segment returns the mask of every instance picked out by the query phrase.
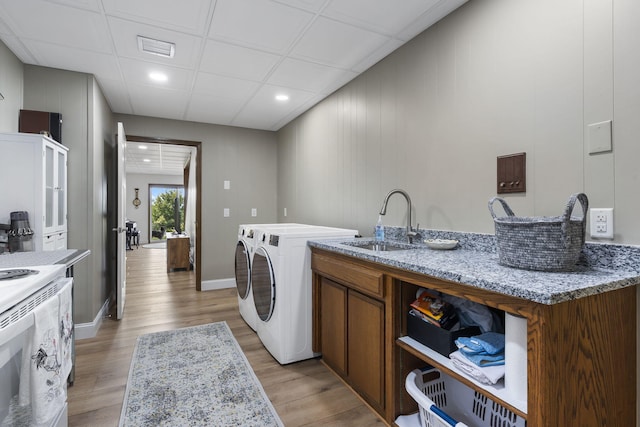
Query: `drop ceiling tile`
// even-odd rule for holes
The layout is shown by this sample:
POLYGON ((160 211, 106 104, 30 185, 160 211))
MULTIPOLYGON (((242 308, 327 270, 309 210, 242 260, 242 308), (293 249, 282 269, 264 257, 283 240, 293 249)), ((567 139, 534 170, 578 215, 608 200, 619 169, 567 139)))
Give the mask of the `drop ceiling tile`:
POLYGON ((125 58, 120 58, 120 65, 126 84, 144 85, 165 90, 185 90, 190 89, 191 81, 193 77, 191 70, 179 68, 154 63, 137 61, 125 58), (160 72, 165 73, 168 77, 168 81, 163 83, 155 83, 149 79, 149 72, 160 72))
POLYGON ((215 3, 210 0, 182 0, 178 1, 172 0, 102 0, 107 14, 168 29, 171 29, 203 36, 209 20, 210 10, 215 3))
POLYGON ((9 35, 13 36, 13 32, 7 25, 3 20, 1 16, 0 17, 0 35, 9 35))
POLYGON ((314 18, 313 14, 268 0, 217 0, 209 36, 215 39, 234 42, 246 46, 278 53, 283 53, 289 49, 300 33, 309 23, 314 18))
POLYGON ((133 114, 133 110, 130 101, 130 97, 126 88, 121 80, 114 80, 101 78, 97 78, 98 83, 111 109, 114 113, 127 114, 133 114))
POLYGON ((185 118, 190 121, 209 123, 213 123, 225 125, 229 125, 244 103, 244 101, 237 98, 227 98, 200 93, 192 95, 185 118))
POLYGON ((329 0, 274 0, 274 1, 294 7, 310 11, 315 13, 320 11, 329 0))
POLYGON ((229 98, 239 98, 244 100, 251 96, 259 88, 259 83, 251 81, 238 79, 207 73, 198 73, 193 91, 197 94, 203 94, 220 97, 229 98))
POLYGON ((188 100, 188 94, 183 91, 169 90, 137 85, 129 85, 129 89, 131 93, 131 101, 133 108, 133 114, 145 116, 176 119, 184 117, 188 100))
POLYGON ((305 90, 313 92, 319 92, 330 86, 334 80, 347 73, 353 78, 355 74, 348 71, 337 68, 295 59, 288 58, 282 61, 270 76, 268 80, 270 84, 305 90))
POLYGON ((37 0, 23 0, 21 1, 7 1, 0 3, 0 12, 5 22, 12 30, 16 36, 26 39, 45 40, 50 43, 79 48, 85 50, 106 53, 112 53, 110 37, 105 21, 100 14, 74 8, 37 0), (35 9, 39 13, 32 13, 35 9), (60 23, 74 23, 64 25, 60 23))
POLYGON ((318 18, 293 49, 291 56, 345 69, 349 69, 360 62, 380 45, 386 42, 390 38, 385 36, 325 18, 318 18))
POLYGON ((334 0, 327 7, 323 12, 323 15, 354 25, 377 32, 389 35, 393 35, 399 32, 408 24, 412 22, 425 11, 437 4, 440 0, 402 0, 401 7, 395 1, 381 0, 352 0, 348 1, 334 0))
POLYGON ((7 47, 14 53, 19 60, 26 64, 37 64, 35 57, 33 55, 20 40, 16 37, 8 35, 3 35, 2 40, 7 47))
POLYGON ((242 79, 257 81, 262 81, 280 59, 280 56, 260 51, 209 40, 206 44, 200 67, 201 71, 242 79))
POLYGON ((232 124, 242 126, 246 123, 260 123, 260 129, 270 129, 284 116, 290 113, 306 103, 315 96, 313 93, 289 88, 271 85, 263 85, 256 94, 239 113, 234 120, 232 124), (285 102, 279 102, 274 99, 277 94, 285 94, 289 96, 289 100, 285 102))
POLYGON ((120 79, 120 72, 117 59, 111 55, 101 53, 84 51, 74 48, 37 41, 26 41, 25 44, 33 54, 39 64, 45 64, 49 67, 63 69, 92 74, 98 78, 113 79, 120 79))
POLYGON ((405 40, 409 40, 425 30, 468 1, 466 0, 441 0, 418 17, 411 23, 410 23, 396 35, 399 38, 405 40))
POLYGON ((391 53, 405 43, 404 41, 397 39, 389 39, 386 43, 376 49, 372 52, 365 58, 357 64, 353 66, 352 70, 358 73, 362 73, 375 64, 391 53))
POLYGON ((108 19, 112 34, 117 54, 122 57, 137 59, 149 62, 154 62, 177 67, 185 67, 194 68, 198 61, 198 57, 201 47, 201 38, 170 30, 110 17, 108 19), (173 58, 167 58, 139 51, 137 37, 139 35, 175 44, 175 54, 173 58))
POLYGON ((83 9, 88 10, 95 12, 100 12, 101 6, 100 0, 48 0, 52 3, 55 3, 83 9))

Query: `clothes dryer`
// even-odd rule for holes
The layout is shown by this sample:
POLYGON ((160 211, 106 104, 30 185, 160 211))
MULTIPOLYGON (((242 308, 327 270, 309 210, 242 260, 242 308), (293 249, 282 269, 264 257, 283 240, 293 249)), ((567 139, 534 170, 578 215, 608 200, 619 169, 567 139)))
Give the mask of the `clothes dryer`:
POLYGON ((257 316, 251 288, 251 267, 253 258, 253 254, 257 245, 258 230, 266 230, 270 228, 277 227, 300 228, 309 227, 308 225, 291 223, 273 223, 269 224, 240 224, 238 230, 238 239, 235 251, 235 277, 238 296, 238 305, 241 316, 250 327, 255 331, 257 323, 257 316))
POLYGON ((256 331, 264 346, 281 365, 311 358, 319 355, 312 351, 312 289, 311 252, 307 244, 307 240, 352 238, 358 234, 356 230, 314 226, 300 229, 288 228, 274 228, 259 232, 258 244, 255 250, 251 272, 252 291, 257 315, 257 326, 256 331))

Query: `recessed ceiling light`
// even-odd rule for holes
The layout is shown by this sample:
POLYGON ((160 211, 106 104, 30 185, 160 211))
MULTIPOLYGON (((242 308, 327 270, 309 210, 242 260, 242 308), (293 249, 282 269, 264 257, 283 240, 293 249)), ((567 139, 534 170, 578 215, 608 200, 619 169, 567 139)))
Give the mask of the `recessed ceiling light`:
POLYGON ((147 53, 168 58, 172 58, 175 54, 175 44, 173 43, 150 38, 138 35, 137 38, 139 51, 147 53))
POLYGON ((138 145, 138 148, 142 150, 146 150, 148 147, 145 145, 138 145))
POLYGON ((143 159, 143 162, 151 162, 151 160, 149 159, 143 159))
POLYGON ((289 96, 284 94, 279 94, 275 96, 275 99, 278 101, 287 101, 289 98, 289 96))
POLYGON ((149 73, 149 78, 154 81, 157 82, 165 82, 168 80, 168 76, 166 74, 158 72, 153 72, 149 73))

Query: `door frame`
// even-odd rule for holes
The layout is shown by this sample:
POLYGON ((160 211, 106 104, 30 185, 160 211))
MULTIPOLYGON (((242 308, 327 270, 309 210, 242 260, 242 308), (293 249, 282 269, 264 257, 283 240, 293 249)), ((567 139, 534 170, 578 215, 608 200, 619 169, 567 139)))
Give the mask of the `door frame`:
POLYGON ((194 147, 196 148, 196 169, 195 173, 196 189, 196 222, 195 227, 196 231, 195 258, 195 283, 197 292, 202 290, 201 265, 201 252, 202 245, 201 232, 202 196, 201 190, 202 186, 202 141, 181 140, 166 138, 151 137, 132 135, 127 135, 127 142, 134 142, 179 145, 194 147))

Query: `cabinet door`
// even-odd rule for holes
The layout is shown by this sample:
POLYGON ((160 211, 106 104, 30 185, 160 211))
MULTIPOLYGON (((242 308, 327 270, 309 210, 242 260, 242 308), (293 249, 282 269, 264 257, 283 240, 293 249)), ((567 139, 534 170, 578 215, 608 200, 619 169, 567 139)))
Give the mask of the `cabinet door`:
POLYGON ((44 152, 43 156, 44 182, 44 191, 43 228, 43 234, 47 235, 55 231, 54 213, 56 212, 56 183, 57 177, 55 172, 56 166, 56 150, 54 146, 45 141, 43 148, 44 152))
POLYGON ((67 151, 44 139, 43 151, 44 187, 43 234, 66 231, 67 209, 67 151))
POLYGON ((348 294, 348 365, 349 369, 348 376, 352 386, 365 396, 374 407, 384 410, 384 303, 350 290, 348 294))
POLYGON ((339 374, 345 376, 347 375, 346 337, 347 329, 346 325, 347 307, 347 289, 343 286, 323 277, 322 276, 320 291, 321 317, 320 321, 321 335, 321 348, 323 360, 339 374))
POLYGON ((59 149, 56 153, 56 193, 55 191, 56 198, 56 206, 55 223, 57 231, 66 231, 67 211, 67 152, 59 149))

